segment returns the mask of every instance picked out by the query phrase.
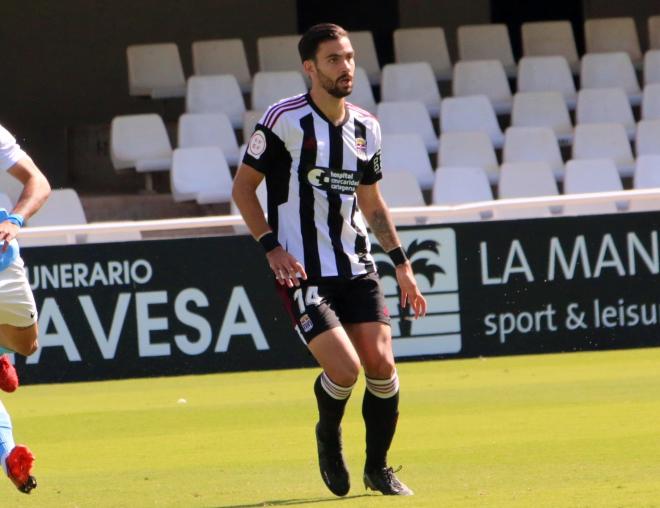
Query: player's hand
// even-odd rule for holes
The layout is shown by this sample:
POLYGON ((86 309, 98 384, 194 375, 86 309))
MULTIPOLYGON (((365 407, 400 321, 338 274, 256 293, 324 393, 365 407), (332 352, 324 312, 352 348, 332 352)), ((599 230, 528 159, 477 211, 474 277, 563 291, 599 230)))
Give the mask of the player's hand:
POLYGON ((266 254, 267 259, 271 269, 275 275, 276 279, 280 285, 285 285, 290 288, 295 286, 300 287, 299 277, 306 280, 307 276, 303 267, 297 259, 279 246, 266 254))
POLYGON ((403 309, 409 302, 413 310, 415 319, 422 317, 426 314, 427 304, 417 285, 410 262, 406 262, 396 267, 396 275, 399 286, 401 290, 401 299, 400 304, 403 309))
POLYGON ((14 239, 17 235, 21 227, 9 221, 5 221, 0 224, 0 240, 2 243, 1 251, 2 253, 6 252, 10 241, 14 239))

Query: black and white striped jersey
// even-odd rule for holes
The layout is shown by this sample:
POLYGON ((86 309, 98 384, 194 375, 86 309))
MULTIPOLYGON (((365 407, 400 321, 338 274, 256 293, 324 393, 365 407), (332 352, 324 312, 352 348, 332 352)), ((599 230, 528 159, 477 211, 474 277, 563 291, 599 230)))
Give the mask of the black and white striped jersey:
POLYGON ((375 264, 372 256, 365 223, 358 207, 355 191, 358 184, 373 184, 382 178, 380 159, 381 128, 374 116, 347 102, 345 120, 341 125, 334 126, 313 102, 309 94, 302 94, 281 101, 271 106, 258 123, 250 139, 243 162, 265 174, 268 197, 268 221, 282 246, 303 264, 308 277, 352 277, 375 271, 375 264))

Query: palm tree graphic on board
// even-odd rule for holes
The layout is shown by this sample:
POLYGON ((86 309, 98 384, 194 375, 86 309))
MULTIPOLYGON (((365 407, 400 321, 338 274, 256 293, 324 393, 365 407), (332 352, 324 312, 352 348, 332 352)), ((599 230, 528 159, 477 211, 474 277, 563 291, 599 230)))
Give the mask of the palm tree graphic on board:
MULTIPOLYGON (((428 257, 419 257, 413 261, 414 255, 424 251, 432 252, 439 256, 440 243, 432 240, 425 240, 418 242, 415 238, 405 251, 407 256, 411 261, 412 269, 415 274, 424 276, 429 281, 430 287, 434 285, 436 274, 446 274, 445 270, 436 264, 430 263, 428 257)), ((396 273, 394 265, 389 260, 385 261, 376 261, 377 270, 381 278, 387 277, 391 277, 395 280, 397 291, 397 299, 400 303, 401 294, 401 290, 396 280, 396 273)), ((400 322, 399 327, 401 337, 410 336, 412 324, 410 305, 407 305, 404 309, 400 310, 400 322)), ((380 245, 375 244, 372 247, 372 254, 387 254, 380 245)))

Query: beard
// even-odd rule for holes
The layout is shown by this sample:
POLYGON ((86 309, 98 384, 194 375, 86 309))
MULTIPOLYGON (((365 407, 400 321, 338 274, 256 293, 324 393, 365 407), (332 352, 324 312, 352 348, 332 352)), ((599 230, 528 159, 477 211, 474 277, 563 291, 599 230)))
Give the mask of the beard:
POLYGON ((317 73, 319 77, 319 81, 324 90, 334 97, 340 99, 345 97, 351 94, 353 88, 351 77, 351 84, 343 84, 342 80, 350 76, 348 75, 344 75, 334 81, 317 69, 317 73))

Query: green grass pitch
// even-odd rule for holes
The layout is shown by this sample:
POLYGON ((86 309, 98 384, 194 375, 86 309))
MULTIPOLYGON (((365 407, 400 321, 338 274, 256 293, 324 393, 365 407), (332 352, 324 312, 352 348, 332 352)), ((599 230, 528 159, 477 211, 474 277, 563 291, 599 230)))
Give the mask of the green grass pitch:
POLYGON ((40 486, 29 496, 19 494, 7 479, 0 484, 1 507, 202 507, 206 508, 280 506, 343 507, 595 507, 660 507, 660 348, 623 351, 407 363, 398 365, 402 384, 401 424, 390 455, 392 466, 404 465, 399 476, 417 492, 413 498, 389 498, 365 492, 361 479, 364 434, 360 411, 363 381, 358 384, 347 409, 344 430, 347 459, 352 475, 352 488, 346 499, 337 499, 327 491, 318 474, 313 433, 316 412, 311 387, 317 370, 309 369, 21 387, 15 394, 5 394, 2 399, 13 417, 17 441, 28 444, 37 456, 36 474, 40 486))

